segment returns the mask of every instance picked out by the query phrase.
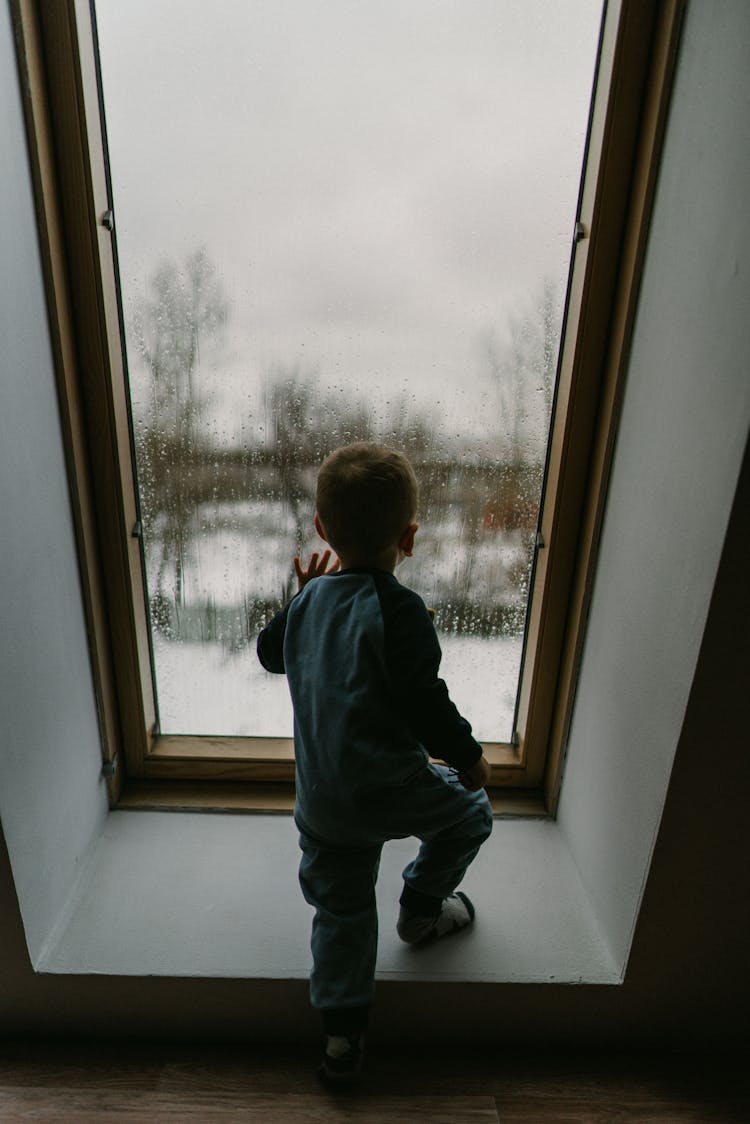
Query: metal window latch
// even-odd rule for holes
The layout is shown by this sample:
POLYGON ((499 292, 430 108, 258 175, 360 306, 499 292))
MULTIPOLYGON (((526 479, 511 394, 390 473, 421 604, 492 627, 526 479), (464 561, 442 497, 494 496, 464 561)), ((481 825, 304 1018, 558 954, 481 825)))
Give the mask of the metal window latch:
POLYGON ((574 244, 577 244, 587 236, 587 232, 583 223, 579 221, 575 222, 573 238, 574 244))
POLYGON ((111 761, 105 761, 102 765, 101 772, 101 776, 106 779, 114 777, 117 773, 119 762, 117 753, 111 761))
POLYGON ((131 533, 131 537, 138 539, 143 539, 143 526, 141 520, 137 520, 133 526, 131 533))
POLYGON ((537 531, 535 538, 535 549, 543 549, 546 544, 543 535, 541 531, 537 531))
POLYGON ((111 232, 114 230, 114 214, 112 210, 107 210, 101 215, 100 223, 104 228, 111 232))

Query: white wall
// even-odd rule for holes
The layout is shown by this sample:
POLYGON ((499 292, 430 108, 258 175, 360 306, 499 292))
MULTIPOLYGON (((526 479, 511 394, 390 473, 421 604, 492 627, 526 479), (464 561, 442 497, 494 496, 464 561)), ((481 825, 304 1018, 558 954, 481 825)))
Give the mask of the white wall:
POLYGON ((0 819, 14 862, 15 879, 31 954, 36 955, 75 878, 78 862, 106 816, 106 791, 100 779, 101 755, 56 395, 11 22, 7 3, 0 5, 0 69, 3 91, 0 101, 0 377, 0 636, 3 642, 0 683, 0 819))
MULTIPOLYGON (((748 354, 750 244, 750 6, 743 0, 688 4, 613 468, 596 579, 559 810, 559 821, 617 960, 624 964, 685 709, 750 422, 750 360, 748 354)), ((721 745, 706 745, 707 769, 720 758, 721 745)))

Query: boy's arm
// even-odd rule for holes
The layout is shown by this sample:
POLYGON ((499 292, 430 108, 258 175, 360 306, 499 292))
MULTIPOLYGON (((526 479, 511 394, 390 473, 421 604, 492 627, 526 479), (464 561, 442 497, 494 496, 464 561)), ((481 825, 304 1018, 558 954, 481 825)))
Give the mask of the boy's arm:
POLYGON ((285 673, 285 669, 283 653, 284 638, 289 605, 279 610, 258 636, 257 645, 257 654, 260 662, 267 671, 281 674, 285 673))
MULTIPOLYGON (((277 613, 259 635, 257 643, 257 655, 263 667, 268 671, 283 674, 285 670, 283 648, 289 603, 277 613)), ((326 550, 320 558, 317 552, 312 554, 309 562, 305 567, 298 556, 293 561, 297 579, 299 592, 313 579, 336 572, 340 567, 337 559, 329 566, 332 551, 326 550)))
POLYGON ((438 674, 442 654, 433 623, 420 597, 404 587, 395 584, 381 590, 380 595, 386 638, 386 657, 398 704, 412 732, 432 757, 440 759, 459 770, 468 787, 480 788, 485 784, 482 748, 472 735, 470 724, 460 713, 450 698, 446 684, 438 674))

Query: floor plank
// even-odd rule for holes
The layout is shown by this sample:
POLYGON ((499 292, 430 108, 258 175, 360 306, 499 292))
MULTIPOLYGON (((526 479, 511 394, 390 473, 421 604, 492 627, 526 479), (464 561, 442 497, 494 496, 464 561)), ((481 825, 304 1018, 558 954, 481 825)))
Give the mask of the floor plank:
POLYGON ((363 1124, 423 1124, 498 1124, 618 1124, 627 1120, 647 1124, 743 1124, 750 1121, 750 1089, 743 1058, 663 1054, 602 1054, 574 1055, 507 1051, 393 1050, 372 1046, 362 1087, 331 1094, 316 1079, 317 1048, 307 1046, 50 1043, 0 1043, 0 1121, 4 1124, 33 1120, 72 1123, 79 1121, 258 1121, 264 1124, 336 1124, 340 1121, 357 1121, 363 1124))
POLYGON ((7 1124, 29 1119, 64 1124, 94 1120, 103 1122, 181 1120, 189 1121, 238 1120, 268 1124, 338 1124, 353 1121, 363 1124, 472 1124, 499 1124, 496 1108, 492 1097, 416 1096, 385 1097, 351 1093, 334 1095, 322 1091, 314 1096, 295 1094, 226 1094, 220 1097, 194 1095, 189 1097, 153 1092, 120 1093, 101 1090, 58 1087, 51 1098, 49 1089, 0 1090, 0 1120, 7 1124))

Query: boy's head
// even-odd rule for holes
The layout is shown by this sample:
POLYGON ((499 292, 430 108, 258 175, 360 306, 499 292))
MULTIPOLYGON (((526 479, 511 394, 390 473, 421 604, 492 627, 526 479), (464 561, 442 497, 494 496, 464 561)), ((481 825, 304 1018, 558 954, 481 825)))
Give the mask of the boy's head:
POLYGON ((317 515, 326 539, 341 557, 357 563, 375 562, 390 551, 396 552, 413 523, 417 510, 418 486, 412 466, 402 453, 374 443, 360 442, 340 448, 330 454, 322 464, 318 475, 316 498, 317 515))

